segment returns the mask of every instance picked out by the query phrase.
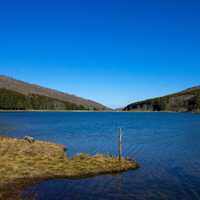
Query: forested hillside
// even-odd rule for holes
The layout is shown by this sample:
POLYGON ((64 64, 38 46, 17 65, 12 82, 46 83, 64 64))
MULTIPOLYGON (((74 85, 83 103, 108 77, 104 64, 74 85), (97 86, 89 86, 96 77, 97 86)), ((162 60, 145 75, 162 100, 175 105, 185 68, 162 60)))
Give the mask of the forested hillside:
POLYGON ((90 109, 81 105, 71 104, 73 103, 60 101, 59 100, 51 98, 44 96, 34 94, 28 95, 26 96, 17 92, 12 91, 5 89, 0 89, 0 109, 3 110, 85 110, 90 109))
POLYGON ((194 87, 171 95, 169 95, 162 97, 155 98, 139 102, 133 103, 127 106, 122 110, 127 111, 166 111, 185 112, 200 112, 200 87, 194 87))
MULTIPOLYGON (((101 104, 91 100, 86 99, 73 95, 58 91, 53 89, 47 88, 37 85, 28 83, 5 76, 0 76, 0 89, 6 89, 6 93, 10 94, 6 96, 12 95, 11 96, 15 95, 15 99, 13 96, 12 98, 16 100, 16 96, 22 101, 19 101, 24 103, 26 104, 21 107, 26 107, 31 104, 33 108, 39 107, 44 108, 65 109, 72 108, 76 110, 81 108, 82 109, 99 110, 103 110, 108 109, 108 108, 101 104), (47 106, 44 104, 48 102, 47 106), (40 103, 41 105, 38 104, 40 103)), ((6 102, 4 102, 4 104, 9 104, 6 102)), ((9 99, 10 102, 13 99, 9 99)), ((5 95, 5 93, 4 93, 1 95, 5 95)), ((11 103, 14 104, 14 101, 11 103)), ((5 90, 1 90, 3 91, 5 92, 5 90)), ((23 103, 19 103, 17 104, 21 104, 23 103)))
POLYGON ((7 110, 104 110, 108 108, 103 105, 91 100, 86 99, 73 95, 65 93, 52 89, 47 88, 17 80, 12 78, 0 75, 0 109, 7 110))

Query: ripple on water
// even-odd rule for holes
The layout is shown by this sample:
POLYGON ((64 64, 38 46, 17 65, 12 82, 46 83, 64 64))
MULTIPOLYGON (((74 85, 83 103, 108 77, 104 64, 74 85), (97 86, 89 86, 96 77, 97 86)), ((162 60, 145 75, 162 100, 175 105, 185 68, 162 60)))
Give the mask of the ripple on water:
POLYGON ((108 200, 112 199, 123 200, 181 200, 190 200, 200 199, 200 144, 200 115, 188 113, 11 113, 0 113, 0 133, 6 132, 6 134, 20 137, 29 133, 37 139, 42 139, 64 144, 68 147, 70 156, 80 152, 84 152, 94 154, 98 152, 103 153, 117 154, 117 128, 121 126, 124 130, 124 155, 134 158, 140 163, 141 168, 135 171, 131 171, 117 176, 108 175, 78 180, 53 180, 43 182, 28 188, 22 192, 23 199, 28 199, 34 195, 36 200, 53 200, 57 199, 62 200, 68 199, 101 200, 108 200))

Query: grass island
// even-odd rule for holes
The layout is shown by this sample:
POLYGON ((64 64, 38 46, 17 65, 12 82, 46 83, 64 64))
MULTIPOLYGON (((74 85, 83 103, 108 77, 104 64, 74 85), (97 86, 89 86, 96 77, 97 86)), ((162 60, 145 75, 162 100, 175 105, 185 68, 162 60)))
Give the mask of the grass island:
POLYGON ((80 154, 70 158, 66 155, 64 146, 44 141, 37 141, 31 142, 24 139, 19 139, 7 137, 0 136, 0 199, 20 199, 20 192, 28 186, 32 185, 45 180, 57 178, 67 178, 71 179, 88 177, 103 174, 120 173, 128 170, 132 170, 137 168, 140 166, 135 161, 127 158, 123 158, 119 161, 118 157, 114 157, 109 155, 103 155, 99 154, 92 156, 85 154, 80 154))

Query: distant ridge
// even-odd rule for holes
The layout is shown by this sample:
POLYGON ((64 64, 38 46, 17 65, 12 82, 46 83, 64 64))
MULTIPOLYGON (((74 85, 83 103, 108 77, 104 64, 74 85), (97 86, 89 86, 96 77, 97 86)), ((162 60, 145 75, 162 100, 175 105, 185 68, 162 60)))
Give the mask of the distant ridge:
MULTIPOLYGON (((47 88, 34 84, 32 84, 9 77, 8 76, 0 75, 0 109, 4 109, 2 106, 3 105, 7 103, 2 101, 4 100, 2 96, 4 93, 4 99, 6 95, 15 96, 16 100, 20 102, 19 103, 21 107, 19 108, 29 109, 27 105, 26 106, 22 106, 21 104, 31 104, 36 98, 38 102, 33 102, 34 106, 33 105, 34 109, 50 109, 56 110, 54 109, 65 110, 71 109, 75 110, 79 109, 84 110, 103 110, 108 109, 107 107, 101 104, 91 100, 86 99, 73 95, 62 92, 52 89, 47 88), (34 104, 38 104, 38 107, 34 104), (39 104, 43 104, 40 107, 39 104), (19 99, 21 99, 21 103, 19 99), (42 102, 39 101, 41 100, 42 102)), ((12 109, 8 106, 10 105, 5 105, 5 109, 12 109)), ((17 102, 16 103, 16 109, 18 109, 17 106, 17 102)), ((12 104, 14 103, 16 102, 12 102, 12 104)), ((30 105, 30 109, 32 109, 31 107, 30 105)))
POLYGON ((161 97, 154 98, 142 101, 137 102, 130 104, 123 109, 125 111, 165 111, 184 112, 200 112, 200 86, 194 86, 196 87, 189 88, 180 92, 168 95, 161 97))

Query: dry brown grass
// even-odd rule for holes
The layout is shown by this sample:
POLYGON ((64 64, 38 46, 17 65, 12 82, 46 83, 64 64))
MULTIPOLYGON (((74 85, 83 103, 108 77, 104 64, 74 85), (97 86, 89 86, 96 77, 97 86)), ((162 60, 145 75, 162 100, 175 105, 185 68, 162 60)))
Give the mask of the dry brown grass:
POLYGON ((91 156, 84 154, 80 154, 70 159, 65 154, 64 150, 64 146, 42 141, 37 141, 30 143, 22 139, 9 138, 5 137, 0 137, 0 199, 13 199, 14 196, 16 200, 20 190, 26 186, 33 184, 39 181, 44 180, 55 178, 79 178, 109 173, 116 173, 126 171, 130 169, 138 168, 138 164, 134 161, 126 159, 122 159, 121 162, 115 157, 104 155, 100 155, 91 156))

